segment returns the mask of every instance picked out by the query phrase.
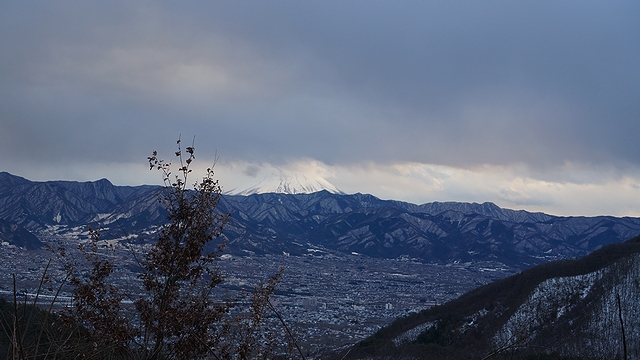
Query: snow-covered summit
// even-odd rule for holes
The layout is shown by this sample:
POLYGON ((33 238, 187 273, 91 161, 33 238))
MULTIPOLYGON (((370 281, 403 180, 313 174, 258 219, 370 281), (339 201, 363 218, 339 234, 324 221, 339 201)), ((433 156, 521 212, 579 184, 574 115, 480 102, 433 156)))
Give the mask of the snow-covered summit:
POLYGON ((301 174, 296 174, 290 175, 281 171, 279 175, 270 176, 264 178, 255 184, 243 190, 238 191, 234 190, 230 191, 230 194, 239 195, 244 195, 268 193, 299 194, 307 194, 325 190, 337 194, 345 194, 332 184, 322 177, 313 177, 301 174))

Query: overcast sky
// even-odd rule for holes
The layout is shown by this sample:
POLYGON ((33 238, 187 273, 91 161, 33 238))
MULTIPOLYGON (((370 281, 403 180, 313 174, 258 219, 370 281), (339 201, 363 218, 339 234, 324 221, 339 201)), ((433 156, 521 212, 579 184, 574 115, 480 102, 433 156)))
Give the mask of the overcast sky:
POLYGON ((361 192, 416 203, 436 201, 495 202, 498 206, 563 215, 597 215, 640 216, 640 3, 636 1, 242 1, 0 1, 0 169, 33 180, 63 179, 84 181, 107 178, 117 185, 159 183, 160 175, 149 171, 145 159, 154 149, 170 159, 178 135, 189 144, 195 135, 197 164, 206 168, 218 154, 217 173, 225 190, 246 187, 277 170, 323 177, 347 193, 361 192))

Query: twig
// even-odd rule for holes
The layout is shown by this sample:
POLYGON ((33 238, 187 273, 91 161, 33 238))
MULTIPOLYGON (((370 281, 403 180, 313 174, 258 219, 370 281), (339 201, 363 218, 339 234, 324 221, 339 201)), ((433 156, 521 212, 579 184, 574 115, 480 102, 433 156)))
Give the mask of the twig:
POLYGON ((216 359, 221 360, 219 356, 214 352, 212 348, 207 345, 202 339, 193 332, 193 330, 190 330, 192 336, 197 340, 204 346, 206 347, 208 352, 216 358, 216 359))
POLYGON ((304 355, 295 338, 288 327, 286 323, 282 317, 278 312, 270 301, 271 300, 267 300, 267 303, 271 309, 276 315, 284 327, 289 336, 292 340, 303 360, 306 360, 306 357, 304 355))
POLYGON ((351 347, 340 360, 344 360, 346 358, 353 348, 351 347))
POLYGON ((622 315, 621 302, 620 296, 619 293, 616 293, 617 302, 619 319, 621 327, 622 335, 623 349, 624 359, 627 360, 627 350, 626 337, 624 324, 622 315))
POLYGON ((536 320, 535 317, 526 323, 507 340, 500 347, 481 359, 484 360, 488 359, 508 349, 512 349, 518 347, 530 347, 532 346, 526 343, 524 346, 518 345, 526 340, 526 337, 522 338, 516 339, 517 336, 525 332, 528 326, 536 320))

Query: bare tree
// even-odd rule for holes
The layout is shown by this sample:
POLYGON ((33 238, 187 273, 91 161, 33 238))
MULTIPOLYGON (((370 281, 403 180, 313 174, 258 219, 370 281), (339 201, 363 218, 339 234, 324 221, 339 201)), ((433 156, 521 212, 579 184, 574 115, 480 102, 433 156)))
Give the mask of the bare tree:
POLYGON ((195 151, 193 145, 182 150, 179 139, 175 154, 180 166, 175 175, 171 171, 172 164, 159 158, 156 151, 148 158, 150 169, 161 171, 165 186, 159 197, 163 207, 168 211, 167 223, 163 226, 155 243, 140 259, 142 287, 140 294, 127 295, 110 279, 117 264, 100 253, 109 249, 100 238, 99 230, 91 230, 91 243, 80 249, 90 264, 89 276, 74 274, 71 280, 75 288, 74 303, 69 318, 85 327, 95 342, 97 350, 114 357, 152 359, 192 359, 208 357, 223 359, 266 357, 273 344, 264 341, 267 331, 263 325, 270 298, 280 278, 282 269, 269 280, 256 286, 254 294, 246 303, 244 311, 231 311, 237 304, 214 297, 212 291, 223 279, 217 260, 225 245, 223 239, 215 246, 230 215, 216 211, 221 197, 221 188, 211 167, 202 179, 190 189, 188 182, 195 151), (123 301, 128 296, 134 306, 125 306, 123 301))

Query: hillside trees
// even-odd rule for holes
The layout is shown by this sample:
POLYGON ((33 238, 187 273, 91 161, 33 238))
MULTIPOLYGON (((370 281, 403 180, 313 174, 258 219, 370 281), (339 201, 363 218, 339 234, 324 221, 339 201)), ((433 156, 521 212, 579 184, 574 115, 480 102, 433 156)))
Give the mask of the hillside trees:
POLYGON ((134 293, 119 286, 112 278, 118 264, 112 256, 115 243, 101 240, 99 228, 90 230, 91 241, 80 249, 90 267, 88 274, 81 275, 76 264, 67 263, 74 289, 74 305, 67 315, 69 320, 84 325, 97 349, 110 356, 149 359, 186 359, 210 357, 220 359, 268 357, 273 345, 273 336, 264 326, 264 318, 269 307, 269 300, 280 278, 281 270, 267 281, 256 286, 254 294, 244 300, 245 306, 239 307, 236 302, 213 297, 213 289, 224 279, 217 261, 224 247, 224 240, 211 247, 220 237, 229 215, 217 212, 217 206, 221 196, 221 188, 211 168, 207 169, 206 175, 190 189, 188 183, 195 151, 193 145, 182 150, 180 140, 175 154, 179 164, 176 175, 171 172, 172 164, 159 158, 156 151, 148 158, 150 169, 161 171, 165 186, 158 198, 168 213, 167 222, 161 229, 157 240, 145 254, 136 257, 140 269, 139 280, 140 288, 134 293))
POLYGON ((482 286, 446 303, 398 319, 353 347, 346 359, 413 357, 419 359, 598 359, 640 358, 640 322, 637 315, 640 309, 640 235, 623 243, 611 244, 579 259, 554 261, 528 269, 509 277, 482 286), (418 328, 422 333, 413 341, 403 342, 402 336, 418 328))

